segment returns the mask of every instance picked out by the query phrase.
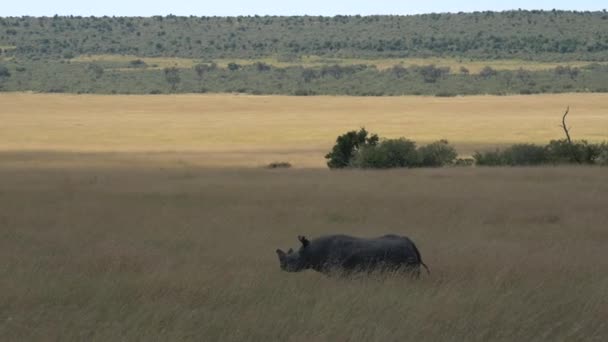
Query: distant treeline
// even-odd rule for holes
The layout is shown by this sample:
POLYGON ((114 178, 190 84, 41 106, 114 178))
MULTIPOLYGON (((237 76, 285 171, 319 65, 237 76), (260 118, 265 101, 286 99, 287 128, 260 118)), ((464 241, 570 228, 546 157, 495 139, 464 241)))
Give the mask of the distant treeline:
POLYGON ((135 60, 118 67, 111 67, 102 63, 89 63, 62 61, 13 61, 0 62, 0 91, 22 91, 115 94, 209 93, 233 92, 255 94, 385 96, 404 95, 424 95, 447 96, 483 94, 494 94, 498 95, 575 92, 608 92, 608 65, 595 63, 580 68, 561 66, 548 70, 534 71, 526 70, 498 71, 488 66, 476 75, 465 69, 453 71, 446 67, 437 67, 432 65, 403 67, 398 65, 381 71, 374 66, 359 65, 349 66, 331 65, 307 68, 298 66, 280 68, 262 63, 244 66, 234 63, 229 64, 227 68, 220 68, 212 63, 197 64, 190 68, 151 68, 141 67, 142 61, 135 60))
POLYGON ((408 16, 341 16, 329 17, 307 16, 279 17, 274 16, 234 17, 199 17, 159 16, 147 18, 137 17, 0 17, 0 53, 5 56, 53 59, 68 58, 85 54, 117 54, 147 56, 166 56, 205 59, 316 55, 348 58, 411 57, 443 56, 482 59, 521 59, 549 61, 583 60, 608 61, 608 12, 534 11, 508 11, 447 14, 431 14, 408 16))

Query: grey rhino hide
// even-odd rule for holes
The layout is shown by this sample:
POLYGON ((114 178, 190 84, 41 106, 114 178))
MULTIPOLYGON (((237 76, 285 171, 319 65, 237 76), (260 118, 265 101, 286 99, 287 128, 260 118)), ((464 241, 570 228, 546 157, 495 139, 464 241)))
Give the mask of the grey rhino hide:
POLYGON ((291 250, 286 253, 281 250, 277 249, 281 269, 288 272, 297 272, 310 269, 326 274, 337 273, 369 272, 378 270, 387 271, 407 270, 412 271, 418 276, 421 264, 429 272, 428 268, 422 261, 420 253, 414 243, 408 237, 393 235, 386 235, 375 238, 360 238, 344 235, 326 235, 310 241, 302 236, 297 237, 302 246, 296 253, 291 250))

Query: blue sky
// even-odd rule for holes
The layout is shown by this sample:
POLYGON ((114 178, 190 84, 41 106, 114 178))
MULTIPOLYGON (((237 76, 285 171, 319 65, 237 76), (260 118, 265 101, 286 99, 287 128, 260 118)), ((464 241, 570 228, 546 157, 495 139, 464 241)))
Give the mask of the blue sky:
POLYGON ((105 15, 128 16, 144 16, 173 14, 180 15, 212 16, 253 15, 300 15, 304 14, 315 15, 357 14, 365 15, 374 14, 411 14, 437 12, 464 12, 490 10, 530 9, 601 10, 608 7, 608 1, 588 0, 567 1, 561 0, 546 1, 498 0, 477 1, 473 0, 447 1, 420 0, 416 1, 390 0, 301 0, 297 1, 279 0, 219 0, 213 1, 195 0, 149 1, 105 0, 92 1, 78 0, 5 0, 0 7, 0 16, 16 16, 27 15, 36 16, 67 15, 100 16, 105 15))

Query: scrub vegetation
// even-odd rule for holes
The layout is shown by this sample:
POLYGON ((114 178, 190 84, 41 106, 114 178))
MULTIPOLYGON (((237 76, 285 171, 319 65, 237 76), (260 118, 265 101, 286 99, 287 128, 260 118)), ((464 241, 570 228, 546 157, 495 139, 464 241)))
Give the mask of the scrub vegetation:
POLYGON ((607 92, 608 66, 608 14, 603 12, 529 11, 496 12, 400 16, 270 17, 68 17, 20 17, 0 18, 0 91, 25 91, 69 93, 132 94, 231 92, 255 94, 391 96, 400 95, 424 95, 447 96, 482 94, 525 94, 579 92, 607 92))

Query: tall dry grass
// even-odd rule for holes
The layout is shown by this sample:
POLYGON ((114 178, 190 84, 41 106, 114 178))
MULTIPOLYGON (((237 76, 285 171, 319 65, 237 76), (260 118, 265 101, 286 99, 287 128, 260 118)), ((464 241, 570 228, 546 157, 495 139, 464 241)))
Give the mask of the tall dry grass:
POLYGON ((120 340, 285 341, 486 341, 491 340, 606 341, 608 333, 608 171, 600 168, 562 168, 462 169, 332 172, 325 170, 211 170, 185 166, 161 167, 153 162, 119 166, 67 168, 63 167, 0 168, 0 341, 115 341, 120 340), (404 278, 331 279, 313 272, 290 274, 280 272, 274 249, 297 246, 296 234, 314 236, 338 232, 371 237, 389 232, 410 236, 418 245, 433 273, 417 281, 404 278))

